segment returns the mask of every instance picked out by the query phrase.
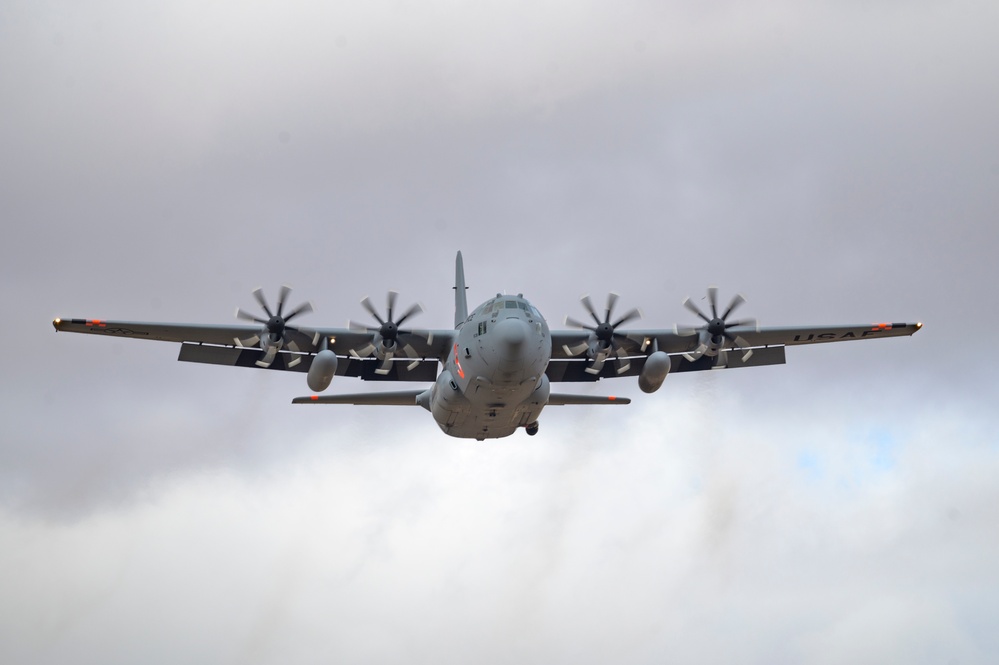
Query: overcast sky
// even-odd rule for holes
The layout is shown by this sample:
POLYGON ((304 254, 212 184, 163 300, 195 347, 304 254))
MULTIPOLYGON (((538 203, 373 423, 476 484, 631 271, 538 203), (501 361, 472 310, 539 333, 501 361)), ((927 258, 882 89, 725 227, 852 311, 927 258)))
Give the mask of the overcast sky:
MULTIPOLYGON (((999 4, 985 0, 846 2, 253 2, 87 3, 8 0, 0 5, 0 286, 7 311, 0 404, 0 661, 37 663, 316 662, 632 662, 987 663, 999 652, 999 422, 994 358, 999 198, 999 4), (177 363, 177 345, 52 333, 54 316, 228 324, 259 285, 271 296, 285 282, 317 307, 309 323, 339 326, 365 315, 357 301, 393 289, 426 306, 420 325, 442 328, 451 324, 454 253, 463 250, 472 305, 500 291, 523 292, 555 326, 580 313, 579 295, 619 292, 622 307, 641 306, 646 328, 693 322, 680 303, 712 284, 748 299, 741 312, 767 325, 924 321, 916 337, 788 350, 787 366, 671 376, 657 395, 643 395, 629 379, 592 388, 636 398, 622 409, 552 407, 543 414, 540 434, 479 443, 448 438, 422 409, 291 406, 307 389, 303 375, 177 363)), ((372 388, 338 378, 334 392, 372 388)))

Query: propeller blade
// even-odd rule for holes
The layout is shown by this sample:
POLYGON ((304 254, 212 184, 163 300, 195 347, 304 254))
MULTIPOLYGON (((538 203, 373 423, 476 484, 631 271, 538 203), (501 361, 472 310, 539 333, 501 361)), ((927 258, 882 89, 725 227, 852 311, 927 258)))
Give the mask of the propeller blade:
POLYGON ((263 288, 258 288, 252 292, 252 294, 263 309, 267 313, 268 317, 273 317, 273 314, 269 307, 263 294, 263 288))
MULTIPOLYGON (((286 331, 298 333, 306 338, 308 342, 313 348, 317 347, 321 337, 319 333, 310 329, 297 327, 287 326, 286 331)), ((295 342, 289 342, 289 346, 295 342)), ((309 351, 300 351, 304 353, 309 351)))
POLYGON ((611 314, 618 299, 619 295, 611 291, 608 295, 606 311, 605 316, 603 323, 609 323, 611 314))
POLYGON ((710 322, 710 320, 694 303, 689 297, 683 302, 683 306, 693 313, 706 322, 710 322))
POLYGON ((600 325, 601 322, 591 301, 589 295, 584 295, 580 300, 584 308, 591 316, 597 325, 600 325))
POLYGON ((563 344, 562 348, 568 356, 573 357, 581 354, 589 348, 589 342, 584 340, 570 347, 571 346, 563 344))
POLYGON ((349 319, 348 324, 348 328, 353 331, 369 333, 377 332, 379 330, 376 328, 371 328, 366 324, 350 320, 349 319))
POLYGON ((286 322, 299 315, 313 312, 314 310, 312 303, 307 301, 293 310, 283 317, 286 322))
POLYGON ((356 350, 349 350, 350 355, 356 358, 362 359, 367 357, 374 351, 376 347, 373 343, 369 342, 368 344, 361 348, 356 350))
POLYGON ((745 362, 752 356, 754 352, 752 348, 748 348, 748 343, 742 338, 737 336, 736 342, 739 344, 738 349, 746 352, 743 355, 741 360, 745 362))
POLYGON ((361 302, 362 307, 371 314, 380 325, 384 325, 385 322, 378 313, 372 304, 369 297, 365 297, 361 302))
POLYGON ((702 343, 691 353, 684 353, 682 356, 690 362, 694 362, 701 358, 707 349, 707 344, 702 343))
POLYGON ((584 329, 592 331, 596 331, 594 327, 583 323, 571 317, 567 316, 565 320, 565 324, 577 328, 584 329))
POLYGON ((375 374, 386 375, 390 373, 392 364, 393 356, 393 352, 387 352, 378 369, 375 370, 375 374))
POLYGON ((236 318, 263 324, 267 324, 267 320, 261 319, 252 314, 241 309, 236 309, 236 318))
POLYGON ((711 310, 712 318, 718 318, 717 307, 717 296, 718 288, 713 286, 708 288, 707 292, 711 310))
POLYGON ((740 305, 745 302, 745 298, 741 294, 737 294, 732 300, 725 312, 721 317, 725 321, 733 311, 740 305))
POLYGON ((675 334, 679 336, 688 336, 692 335, 697 334, 696 328, 688 327, 681 327, 675 324, 673 329, 675 334))
POLYGON ((726 323, 725 328, 727 329, 735 327, 747 327, 758 328, 758 321, 754 318, 750 318, 726 323))
POLYGON ((406 311, 396 322, 397 325, 402 325, 405 321, 411 317, 424 311, 421 305, 416 303, 406 310, 406 311))
POLYGON ((280 289, 279 294, 277 306, 277 316, 281 317, 282 315, 284 305, 287 298, 292 288, 286 285, 282 285, 280 289))
POLYGON ((426 341, 428 345, 433 344, 433 333, 431 330, 423 329, 410 329, 405 331, 400 331, 400 333, 404 332, 406 334, 411 335, 422 338, 426 341))
POLYGON ((415 349, 410 344, 405 343, 400 350, 403 356, 411 361, 411 362, 406 365, 407 372, 416 368, 420 363, 422 359, 417 355, 415 349))
POLYGON ((638 308, 634 308, 622 316, 615 322, 611 324, 614 329, 625 323, 642 318, 642 313, 638 308))
POLYGON ((616 374, 620 375, 628 371, 631 366, 630 360, 626 357, 623 348, 618 347, 616 351, 617 358, 616 362, 617 366, 616 374))
POLYGON ((268 348, 264 357, 260 360, 256 361, 256 365, 263 368, 269 368, 277 356, 278 350, 277 346, 272 345, 268 348))
POLYGON ((237 346, 244 347, 254 347, 258 344, 260 340, 259 336, 255 335, 242 341, 240 338, 234 338, 234 341, 237 346))
POLYGON ((391 290, 387 293, 387 321, 393 321, 393 313, 396 302, 398 296, 398 292, 391 290))

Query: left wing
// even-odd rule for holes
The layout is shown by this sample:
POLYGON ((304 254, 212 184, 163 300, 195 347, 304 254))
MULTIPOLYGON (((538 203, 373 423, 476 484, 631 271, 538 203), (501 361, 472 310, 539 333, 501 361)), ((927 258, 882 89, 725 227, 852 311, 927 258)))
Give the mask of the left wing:
MULTIPOLYGON (((369 356, 375 332, 339 328, 288 329, 284 330, 284 344, 267 369, 308 371, 315 354, 322 348, 323 343, 339 357, 349 361, 338 363, 337 374, 377 380, 400 380, 431 381, 436 377, 437 362, 451 347, 454 330, 430 330, 408 335, 405 340, 411 350, 412 358, 398 357, 392 364, 392 370, 387 374, 376 372, 381 362, 369 356)), ((56 331, 182 343, 178 360, 235 366, 258 367, 257 361, 265 356, 265 350, 246 342, 258 339, 262 328, 251 325, 209 325, 117 321, 97 319, 57 319, 52 322, 56 331)))

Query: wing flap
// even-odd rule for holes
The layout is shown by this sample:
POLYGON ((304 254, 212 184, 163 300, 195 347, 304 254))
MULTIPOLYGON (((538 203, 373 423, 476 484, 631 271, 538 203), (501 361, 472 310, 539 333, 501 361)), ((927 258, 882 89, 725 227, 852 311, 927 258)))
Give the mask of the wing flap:
MULTIPOLYGON (((380 374, 376 371, 381 367, 381 361, 374 359, 341 358, 335 375, 359 378, 366 381, 405 381, 430 382, 436 379, 438 368, 438 360, 421 360, 410 370, 411 360, 401 359, 393 361, 387 374, 380 374)), ((259 368, 256 363, 264 357, 264 352, 257 348, 246 348, 183 343, 177 360, 183 361, 228 366, 259 368)), ((281 351, 267 369, 304 372, 308 371, 315 356, 310 354, 299 354, 281 351)))
MULTIPOLYGON (((585 371, 589 364, 586 360, 551 360, 545 372, 551 382, 593 382, 603 378, 611 378, 640 375, 646 360, 645 356, 629 358, 629 369, 619 374, 612 363, 607 363, 599 375, 594 375, 585 371)), ((786 364, 785 347, 781 346, 755 348, 748 359, 743 360, 743 353, 738 350, 729 350, 724 369, 786 364)), ((681 354, 671 354, 671 373, 719 369, 724 368, 715 366, 714 358, 704 356, 694 361, 689 361, 681 354)))
MULTIPOLYGON (((183 343, 177 360, 181 361, 230 366, 249 367, 260 368, 256 363, 266 355, 259 349, 183 343)), ((307 372, 311 366, 314 356, 307 354, 295 354, 280 351, 267 369, 307 372)))

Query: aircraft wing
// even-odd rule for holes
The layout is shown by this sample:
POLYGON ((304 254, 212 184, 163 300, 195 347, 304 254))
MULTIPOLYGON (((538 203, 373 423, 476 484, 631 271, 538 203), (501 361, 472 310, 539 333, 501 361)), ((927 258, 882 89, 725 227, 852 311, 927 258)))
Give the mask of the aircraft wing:
MULTIPOLYGON (((886 337, 911 336, 922 327, 922 323, 878 323, 838 326, 760 327, 733 327, 727 331, 733 338, 745 340, 744 347, 749 348, 780 345, 785 346, 846 341, 886 337)), ((627 351, 629 355, 643 354, 654 341, 659 350, 669 353, 689 353, 699 346, 698 330, 694 329, 682 330, 652 330, 622 330, 617 340, 627 351)), ((581 347, 590 337, 586 330, 552 330, 553 359, 567 359, 577 357, 580 352, 572 353, 567 352, 581 347)), ((736 348, 735 344, 727 342, 724 348, 736 348)))
MULTIPOLYGON (((840 326, 757 327, 732 327, 727 332, 734 338, 743 340, 745 348, 750 348, 781 345, 786 346, 847 341, 885 337, 910 336, 919 330, 923 324, 917 323, 878 323, 840 326)), ((643 340, 647 338, 656 340, 660 349, 669 352, 689 352, 698 346, 698 334, 670 331, 664 335, 659 331, 638 332, 628 335, 643 340)), ((736 348, 736 345, 729 341, 724 348, 736 348)))
MULTIPOLYGON (((552 381, 594 381, 598 379, 639 375, 649 352, 654 348, 671 355, 673 372, 695 371, 719 368, 711 358, 693 353, 700 345, 700 334, 698 329, 676 330, 623 330, 614 340, 622 352, 610 358, 596 375, 587 371, 586 346, 590 339, 588 331, 570 330, 552 331, 552 360, 546 372, 552 381)), ((781 364, 785 362, 784 347, 790 346, 904 336, 910 336, 922 328, 922 323, 882 323, 836 326, 764 327, 732 327, 727 331, 733 340, 726 340, 723 349, 729 350, 724 367, 730 368, 781 364), (744 359, 739 350, 746 351, 752 349, 753 353, 744 359)))
MULTIPOLYGON (((341 328, 303 328, 285 330, 285 346, 267 369, 306 371, 325 338, 329 348, 340 357, 350 361, 339 363, 337 374, 376 380, 399 380, 432 381, 436 377, 438 360, 450 349, 454 330, 426 331, 399 338, 409 345, 418 362, 400 357, 393 362, 393 370, 385 375, 374 372, 380 363, 377 359, 353 356, 352 352, 366 351, 374 337, 375 333, 341 328)), ((52 322, 56 331, 81 333, 112 337, 142 339, 181 343, 179 360, 233 366, 258 367, 255 362, 264 357, 264 351, 255 346, 262 327, 253 325, 208 325, 118 321, 95 319, 57 319, 52 322)))

